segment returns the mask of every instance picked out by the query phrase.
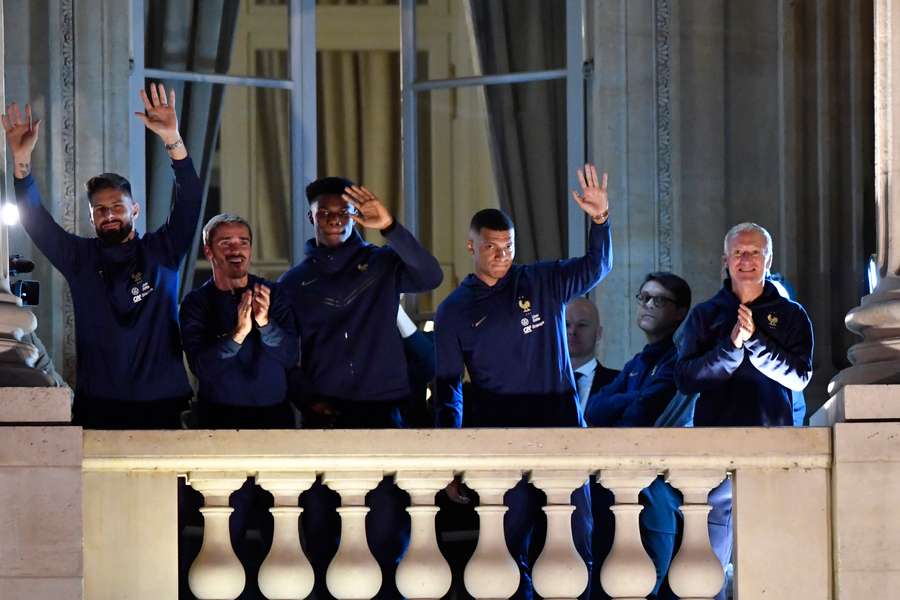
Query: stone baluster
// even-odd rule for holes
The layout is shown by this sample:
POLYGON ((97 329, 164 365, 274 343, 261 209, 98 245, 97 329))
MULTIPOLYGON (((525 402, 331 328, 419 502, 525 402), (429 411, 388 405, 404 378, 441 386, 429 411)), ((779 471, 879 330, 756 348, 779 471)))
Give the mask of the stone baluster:
POLYGON ((411 537, 409 547, 396 572, 397 588, 404 597, 412 599, 437 599, 442 597, 449 591, 452 581, 452 574, 449 566, 438 548, 435 525, 435 516, 439 509, 434 503, 436 493, 447 485, 453 478, 453 472, 415 471, 402 471, 397 473, 395 480, 396 484, 411 496, 411 506, 406 509, 411 518, 411 537))
POLYGON ((200 552, 190 568, 188 575, 189 586, 194 596, 201 600, 233 600, 239 596, 245 587, 245 572, 232 547, 229 526, 229 518, 234 509, 229 506, 229 496, 246 482, 246 474, 237 472, 190 473, 187 482, 204 496, 204 505, 200 510, 204 519, 203 543, 200 552))
POLYGON ((578 488, 585 485, 588 475, 586 471, 537 471, 532 473, 531 481, 537 487, 543 490, 547 496, 547 504, 543 509, 547 517, 547 536, 542 552, 533 567, 533 578, 535 591, 543 598, 551 599, 576 598, 587 588, 589 573, 583 559, 576 549, 573 540, 571 517, 575 508, 571 503, 572 492, 578 488))
POLYGON ((656 572, 653 562, 646 553, 641 540, 639 518, 642 507, 638 502, 641 490, 649 485, 657 476, 657 470, 616 470, 600 472, 600 483, 614 494, 616 504, 610 508, 614 514, 615 528, 614 541, 609 554, 601 567, 601 584, 606 593, 616 600, 631 600, 645 598, 654 588, 656 581, 656 572))
POLYGON ((480 505, 475 509, 479 516, 479 534, 476 550, 466 566, 464 574, 465 587, 472 596, 479 599, 505 599, 511 597, 518 588, 520 580, 520 572, 517 564, 510 554, 505 540, 504 529, 504 516, 508 509, 503 502, 504 494, 521 480, 521 471, 503 470, 501 471, 478 471, 465 474, 465 483, 480 495, 480 505))
POLYGON ((684 518, 684 532, 680 548, 669 568, 669 584, 672 591, 684 600, 696 600, 712 598, 720 591, 724 583, 724 574, 722 566, 711 548, 708 527, 708 516, 711 509, 707 502, 710 491, 721 483, 725 477, 725 473, 717 470, 676 470, 669 473, 669 483, 683 493, 684 503, 680 508, 684 518))
POLYGON ((274 506, 270 510, 274 520, 274 529, 272 546, 261 566, 258 575, 258 586, 263 595, 270 600, 300 600, 307 597, 312 591, 315 579, 312 568, 301 547, 298 527, 298 523, 302 509, 298 505, 299 495, 315 482, 316 476, 315 472, 301 473, 273 473, 258 473, 257 484, 271 493, 274 498, 274 506))
POLYGON ((326 573, 326 585, 330 593, 339 600, 366 600, 375 596, 382 586, 382 575, 380 567, 369 548, 366 535, 365 520, 369 509, 365 504, 365 495, 382 481, 384 475, 379 471, 368 471, 364 472, 343 472, 327 473, 323 483, 341 495, 341 505, 337 510, 341 520, 341 531, 339 548, 326 573))

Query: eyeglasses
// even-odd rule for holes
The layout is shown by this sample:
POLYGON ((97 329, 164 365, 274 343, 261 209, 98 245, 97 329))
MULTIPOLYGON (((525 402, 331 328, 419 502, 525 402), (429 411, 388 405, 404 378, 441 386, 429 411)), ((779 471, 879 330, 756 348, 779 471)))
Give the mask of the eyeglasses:
POLYGON ((678 302, 671 298, 661 295, 652 295, 645 293, 638 293, 635 298, 640 305, 645 306, 649 303, 655 308, 661 308, 668 303, 675 304, 678 302))

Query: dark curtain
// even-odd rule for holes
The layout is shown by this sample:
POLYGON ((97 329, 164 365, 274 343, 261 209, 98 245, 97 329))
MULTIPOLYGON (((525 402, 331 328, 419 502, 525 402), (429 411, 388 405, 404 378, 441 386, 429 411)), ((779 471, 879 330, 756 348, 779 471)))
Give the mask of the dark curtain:
MULTIPOLYGON (((228 73, 240 1, 236 0, 155 0, 147 3, 145 61, 146 66, 170 70, 204 73, 228 73)), ((204 189, 202 216, 206 211, 206 191, 209 187, 211 168, 219 131, 224 85, 167 81, 176 91, 181 134, 197 169, 204 189)), ((151 231, 162 225, 168 217, 173 199, 173 179, 168 155, 162 145, 148 136, 147 154, 147 228, 151 231)), ((195 244, 181 268, 181 296, 191 289, 196 254, 203 222, 202 217, 195 233, 195 244)))
MULTIPOLYGON (((565 80, 522 84, 486 86, 485 91, 493 166, 501 208, 510 214, 516 224, 517 258, 522 262, 560 258, 566 254, 567 242, 566 230, 567 214, 566 99, 565 80)), ((558 68, 565 66, 565 3, 545 0, 470 0, 468 6, 482 74, 486 75, 558 68)))

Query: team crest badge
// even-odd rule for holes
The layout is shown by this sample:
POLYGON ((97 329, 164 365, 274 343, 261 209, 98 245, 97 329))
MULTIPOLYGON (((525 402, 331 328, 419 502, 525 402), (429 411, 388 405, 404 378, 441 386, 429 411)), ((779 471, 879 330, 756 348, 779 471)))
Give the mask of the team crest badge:
POLYGON ((357 265, 357 269, 361 272, 366 272, 368 268, 368 264, 366 263, 361 263, 357 265))
POLYGON ((528 299, 522 298, 520 298, 518 302, 519 307, 524 311, 522 312, 529 312, 531 309, 531 303, 528 299))
POLYGON ((777 327, 779 321, 778 317, 775 314, 771 313, 767 315, 767 319, 769 326, 773 328, 777 327))

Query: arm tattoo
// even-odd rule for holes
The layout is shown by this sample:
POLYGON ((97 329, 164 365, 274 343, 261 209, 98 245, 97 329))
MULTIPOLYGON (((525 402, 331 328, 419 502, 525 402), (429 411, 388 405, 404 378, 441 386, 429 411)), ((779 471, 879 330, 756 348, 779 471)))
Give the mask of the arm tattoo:
POLYGON ((17 174, 23 177, 27 176, 30 172, 30 163, 24 162, 16 163, 16 168, 17 174))

